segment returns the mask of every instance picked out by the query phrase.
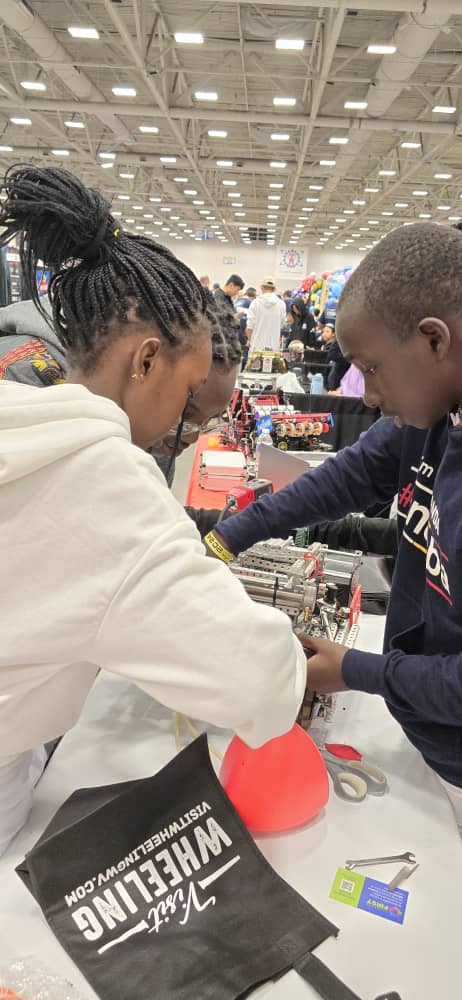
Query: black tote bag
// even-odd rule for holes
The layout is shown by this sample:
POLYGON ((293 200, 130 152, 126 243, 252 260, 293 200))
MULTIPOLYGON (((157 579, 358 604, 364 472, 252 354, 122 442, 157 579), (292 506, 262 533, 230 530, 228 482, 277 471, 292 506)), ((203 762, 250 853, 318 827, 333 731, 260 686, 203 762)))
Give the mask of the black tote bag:
POLYGON ((206 737, 202 735, 153 777, 109 786, 78 790, 65 802, 17 871, 40 905, 49 926, 101 1000, 225 1000, 237 1000, 262 983, 278 977, 293 967, 327 1000, 360 1000, 310 953, 324 940, 339 931, 273 871, 254 843, 216 777, 209 757, 206 737))

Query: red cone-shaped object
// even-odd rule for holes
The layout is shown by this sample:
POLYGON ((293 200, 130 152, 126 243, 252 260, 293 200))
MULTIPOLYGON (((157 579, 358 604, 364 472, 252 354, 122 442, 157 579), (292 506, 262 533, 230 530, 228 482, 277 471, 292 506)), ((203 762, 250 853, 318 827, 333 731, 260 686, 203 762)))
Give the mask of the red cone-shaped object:
POLYGON ((288 733, 268 742, 258 749, 251 749, 236 736, 232 740, 225 754, 220 771, 220 780, 229 797, 248 829, 257 832, 278 832, 300 827, 314 818, 327 802, 329 794, 328 776, 324 762, 312 738, 296 723, 288 733))

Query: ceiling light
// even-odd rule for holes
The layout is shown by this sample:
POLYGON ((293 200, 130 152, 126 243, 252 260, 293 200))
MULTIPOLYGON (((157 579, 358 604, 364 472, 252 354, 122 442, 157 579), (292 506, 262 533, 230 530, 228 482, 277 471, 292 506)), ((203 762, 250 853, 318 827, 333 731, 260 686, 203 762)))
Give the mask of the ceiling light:
POLYGON ((272 189, 282 189, 284 188, 284 184, 282 183, 270 183, 269 186, 272 189))
POLYGON ((194 200, 192 204, 198 206, 202 206, 206 203, 202 200, 194 200))
POLYGON ((233 191, 229 191, 231 192, 227 192, 227 196, 231 198, 240 198, 240 193, 233 191))
POLYGON ((300 39, 292 39, 278 38, 275 43, 276 49, 283 50, 303 50, 305 44, 304 40, 300 39))
POLYGON ((319 198, 317 197, 311 197, 311 196, 306 198, 306 202, 309 203, 317 203, 319 202, 319 198))
POLYGON ((132 210, 138 211, 142 211, 143 210, 143 206, 141 205, 134 205, 136 204, 132 205, 132 210))
POLYGON ((234 213, 236 217, 245 217, 246 213, 245 212, 241 212, 239 211, 234 213))
POLYGON ((369 231, 369 227, 360 227, 360 231, 363 232, 367 232, 369 231))
POLYGON ((345 145, 349 142, 349 138, 347 137, 332 137, 329 139, 329 143, 335 145, 345 145))
POLYGON ((218 100, 218 96, 217 92, 213 91, 197 91, 193 94, 196 100, 205 101, 210 101, 210 102, 218 100))
POLYGON ((395 208, 397 208, 404 209, 409 207, 409 203, 400 202, 396 202, 395 204, 395 208))
POLYGON ((17 125, 31 125, 32 123, 31 119, 22 117, 10 117, 10 122, 17 125))
MULTIPOLYGON (((277 219, 277 216, 272 214, 268 214, 267 217, 269 219, 277 219)), ((273 208, 275 207, 273 206, 272 206, 273 208)))
POLYGON ((339 217, 335 219, 335 222, 341 224, 345 223, 347 220, 341 217, 339 217))
POLYGON ((452 216, 448 217, 448 221, 456 222, 460 221, 462 217, 455 215, 457 216, 452 216))
POLYGON ((419 213, 419 218, 424 219, 431 219, 431 217, 432 217, 430 213, 419 213))
POLYGON ((331 225, 330 228, 330 229, 334 231, 338 231, 339 227, 340 226, 335 225, 331 225))
POLYGON ((137 97, 137 92, 135 88, 130 86, 112 86, 112 92, 114 96, 121 97, 137 97))
POLYGON ((419 149, 421 148, 421 144, 420 142, 408 141, 404 141, 400 143, 401 147, 401 148, 412 149, 419 149))
POLYGON ((323 190, 324 185, 310 184, 309 187, 310 190, 320 191, 323 190))
POLYGON ((210 129, 212 130, 208 130, 208 136, 212 138, 225 138, 228 136, 228 132, 225 130, 218 130, 210 129))
POLYGON ((157 126, 151 125, 143 125, 139 126, 139 128, 140 133, 152 134, 156 134, 159 132, 159 128, 157 126))
POLYGON ((270 137, 272 141, 287 141, 290 139, 290 135, 287 133, 272 133, 270 137))
POLYGON ((126 218, 125 221, 128 224, 133 224, 135 221, 135 219, 133 218, 126 218))
POLYGON ((84 122, 78 121, 73 121, 69 120, 64 123, 66 127, 72 128, 76 128, 83 129, 85 126, 84 122))
POLYGON ((358 206, 363 206, 367 204, 365 200, 353 200, 352 203, 353 205, 358 206))
POLYGON ((149 197, 149 201, 153 203, 160 203, 162 199, 160 197, 156 197, 153 196, 149 197))
POLYGON ((136 230, 144 231, 145 228, 144 225, 137 225, 135 226, 136 230))
MULTIPOLYGON (((160 210, 160 212, 165 213, 169 213, 171 212, 171 208, 167 207, 162 207, 160 210)), ((135 208, 139 206, 133 206, 135 208)))
POLYGON ((186 195, 193 196, 197 195, 197 190, 191 189, 185 189, 183 193, 186 195))
POLYGON ((180 183, 184 183, 188 181, 188 178, 182 177, 175 177, 174 180, 175 182, 180 183))
POLYGON ((397 49, 396 45, 391 44, 373 43, 367 47, 367 52, 371 54, 375 54, 390 55, 396 53, 397 49))
POLYGON ((288 164, 284 161, 270 161, 270 167, 277 169, 280 168, 285 168, 288 164))
POLYGON ((222 184, 225 186, 237 186, 237 182, 236 180, 232 180, 226 179, 222 181, 222 184))
POLYGON ((383 169, 379 170, 379 176, 395 176, 397 172, 396 170, 386 168, 388 169, 383 169))
POLYGON ((114 209, 111 213, 112 216, 116 217, 120 217, 122 214, 122 212, 120 211, 114 211, 114 209))
POLYGON ((451 206, 450 206, 442 204, 437 206, 437 210, 445 211, 449 211, 451 210, 451 206))
POLYGON ((99 39, 99 35, 98 31, 94 28, 82 27, 68 27, 68 32, 73 38, 84 39, 99 39))
POLYGON ((177 161, 177 157, 173 156, 162 156, 159 158, 161 163, 170 164, 176 163, 177 161))
POLYGON ((146 219, 153 219, 153 215, 148 213, 142 215, 146 219))
POLYGON ((374 225, 379 225, 379 220, 368 220, 369 226, 374 225))
POLYGON ((419 197, 423 197, 427 196, 429 192, 426 190, 415 190, 412 192, 413 196, 419 197))
POLYGON ((303 212, 310 213, 314 212, 314 208, 312 207, 305 206, 302 210, 303 212))
POLYGON ((232 167, 233 165, 233 161, 229 160, 225 160, 221 159, 216 161, 216 165, 222 167, 232 167))
POLYGON ((365 193, 377 193, 381 190, 379 188, 375 187, 366 187, 365 189, 365 193))
MULTIPOLYGON (((199 214, 206 215, 210 215, 210 210, 201 209, 200 211, 199 209, 199 214)), ((174 217, 170 217, 174 220, 176 218, 174 217)))
POLYGON ((41 81, 22 81, 20 85, 26 90, 33 91, 46 91, 46 85, 41 81))
POLYGON ((13 148, 12 146, 4 145, 0 145, 0 152, 13 152, 13 148))
POLYGON ((203 44, 204 40, 203 34, 199 32, 175 32, 174 37, 175 41, 179 44, 203 44))
POLYGON ((357 100, 347 100, 344 104, 344 108, 350 110, 366 110, 368 106, 368 102, 365 100, 361 101, 361 100, 355 101, 357 100))
POLYGON ((237 208, 235 207, 239 208, 243 207, 243 203, 241 202, 232 202, 232 207, 237 208))
POLYGON ((334 167, 336 164, 336 160, 321 160, 320 163, 321 166, 334 167))
POLYGON ((100 151, 99 156, 101 159, 114 160, 116 156, 116 154, 112 152, 101 152, 100 151))
POLYGON ((100 165, 102 169, 109 169, 114 167, 114 166, 113 162, 105 162, 100 165))
POLYGON ((125 179, 133 179, 135 175, 133 173, 121 172, 120 171, 119 176, 120 178, 125 179))
POLYGON ((281 195, 277 195, 271 194, 267 196, 267 197, 269 201, 277 201, 281 200, 281 195))
POLYGON ((394 212, 390 211, 383 211, 381 212, 382 216, 391 217, 394 215, 394 212))
POLYGON ((446 173, 442 172, 440 173, 435 173, 434 176, 435 179, 444 180, 452 178, 453 174, 451 173, 446 173))
POLYGON ((360 233, 352 233, 351 236, 355 238, 358 238, 360 235, 360 233))
POLYGON ((70 155, 69 150, 63 149, 53 149, 51 151, 53 155, 62 157, 70 155))
POLYGON ((447 106, 437 105, 432 108, 433 113, 448 114, 452 114, 456 113, 456 107, 452 106, 447 106))
POLYGON ((273 97, 273 106, 290 107, 296 105, 296 98, 290 97, 273 97))
POLYGON ((344 215, 351 215, 356 214, 354 209, 347 209, 345 210, 344 211, 344 215))

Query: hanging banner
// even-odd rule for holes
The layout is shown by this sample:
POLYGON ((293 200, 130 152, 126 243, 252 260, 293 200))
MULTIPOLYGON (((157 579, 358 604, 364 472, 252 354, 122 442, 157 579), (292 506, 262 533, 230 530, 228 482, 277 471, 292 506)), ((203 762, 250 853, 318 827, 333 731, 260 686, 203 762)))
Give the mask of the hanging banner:
POLYGON ((306 273, 306 254, 305 250, 292 247, 281 247, 278 249, 277 270, 278 277, 292 279, 302 279, 306 273))

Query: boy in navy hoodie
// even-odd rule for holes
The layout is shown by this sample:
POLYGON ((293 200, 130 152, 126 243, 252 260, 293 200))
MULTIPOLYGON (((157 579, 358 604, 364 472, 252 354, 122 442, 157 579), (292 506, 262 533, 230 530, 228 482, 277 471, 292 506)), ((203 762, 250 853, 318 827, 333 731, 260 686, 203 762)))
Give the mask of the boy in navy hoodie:
POLYGON ((305 640, 305 645, 314 653, 309 662, 310 687, 326 693, 349 688, 382 695, 403 730, 444 783, 462 828, 462 233, 436 224, 419 224, 395 230, 372 250, 353 274, 338 304, 336 332, 343 354, 361 370, 365 379, 365 403, 380 407, 384 416, 354 445, 273 495, 266 495, 221 526, 218 533, 225 559, 227 551, 235 554, 264 538, 286 536, 291 528, 339 518, 352 511, 390 500, 397 492, 399 547, 388 612, 383 655, 351 650, 325 640, 305 640))

